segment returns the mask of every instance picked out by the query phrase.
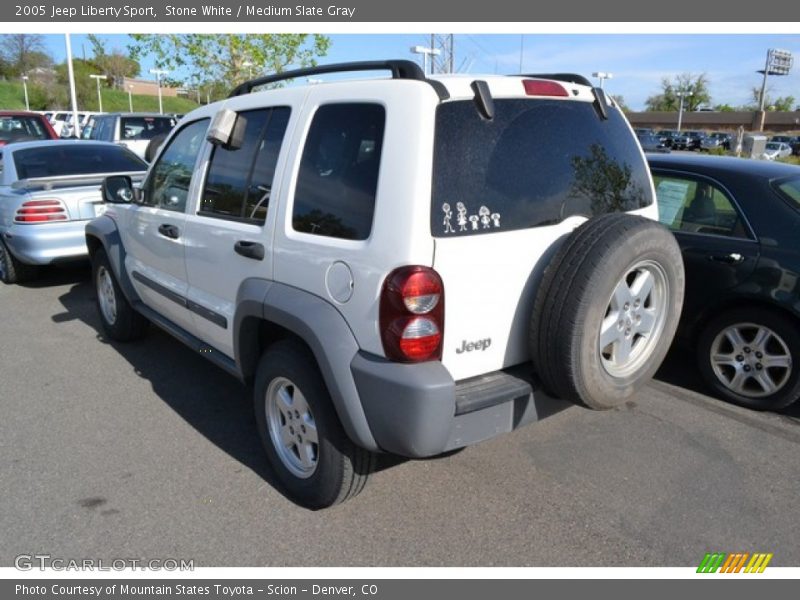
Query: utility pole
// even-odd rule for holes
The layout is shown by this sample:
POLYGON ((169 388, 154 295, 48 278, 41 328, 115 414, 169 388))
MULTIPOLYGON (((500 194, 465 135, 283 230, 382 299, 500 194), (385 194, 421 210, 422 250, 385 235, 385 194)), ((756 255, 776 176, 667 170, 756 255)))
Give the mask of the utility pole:
POLYGON ((29 111, 30 109, 29 99, 27 87, 28 76, 23 74, 22 79, 24 91, 24 97, 25 101, 26 111, 29 111))
POLYGON ((99 106, 98 110, 102 113, 103 112, 102 103, 101 91, 100 86, 100 80, 106 80, 108 76, 104 75, 100 75, 90 74, 89 77, 95 79, 97 86, 98 106, 99 106))
POLYGON ((77 112, 77 102, 72 55, 70 35, 68 32, 65 36, 66 54, 70 92, 72 114, 73 116, 74 130, 76 137, 80 138, 80 124, 77 112))
POLYGON ((431 64, 431 74, 454 73, 454 34, 431 34, 431 43, 430 48, 435 51, 431 53, 432 66, 431 64))
POLYGON ((159 109, 159 113, 163 115, 163 107, 161 87, 161 76, 168 74, 169 71, 164 70, 160 69, 150 69, 150 73, 156 75, 157 79, 158 91, 159 109))

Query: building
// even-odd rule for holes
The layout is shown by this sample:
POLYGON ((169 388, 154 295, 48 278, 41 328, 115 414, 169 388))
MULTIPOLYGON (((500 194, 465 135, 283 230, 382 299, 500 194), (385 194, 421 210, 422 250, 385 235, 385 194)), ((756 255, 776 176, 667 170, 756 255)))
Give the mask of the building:
MULTIPOLYGON (((158 96, 158 85, 155 80, 151 80, 128 78, 124 78, 122 89, 127 92, 129 90, 136 95, 141 95, 158 96)), ((178 88, 170 87, 163 85, 161 87, 161 93, 163 97, 178 97, 178 88)))

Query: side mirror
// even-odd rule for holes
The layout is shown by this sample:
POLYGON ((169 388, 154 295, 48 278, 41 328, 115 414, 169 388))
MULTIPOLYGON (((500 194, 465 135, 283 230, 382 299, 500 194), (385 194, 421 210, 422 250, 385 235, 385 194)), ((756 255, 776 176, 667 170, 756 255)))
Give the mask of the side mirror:
POLYGON ((235 150, 242 146, 246 122, 246 118, 229 109, 223 109, 216 114, 209 129, 206 139, 213 145, 218 145, 230 150, 235 150))
POLYGON ((101 189, 103 201, 107 203, 116 204, 123 204, 132 202, 134 199, 134 192, 131 177, 123 175, 115 175, 104 178, 101 189))

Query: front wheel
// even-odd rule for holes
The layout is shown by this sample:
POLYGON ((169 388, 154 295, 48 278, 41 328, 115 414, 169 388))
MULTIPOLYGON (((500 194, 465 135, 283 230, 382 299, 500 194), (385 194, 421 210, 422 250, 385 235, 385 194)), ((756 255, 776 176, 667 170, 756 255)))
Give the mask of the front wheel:
POLYGON ((305 346, 293 340, 284 340, 272 345, 262 357, 258 367, 254 389, 254 405, 259 434, 271 465, 289 497, 302 506, 312 509, 326 508, 354 497, 363 489, 370 473, 374 468, 375 454, 353 444, 343 430, 313 355, 305 346))
POLYGON ((786 407, 796 401, 800 395, 800 337, 797 323, 780 314, 758 308, 731 310, 710 321, 699 336, 697 352, 698 366, 708 385, 722 398, 748 408, 760 410, 775 410, 786 407))

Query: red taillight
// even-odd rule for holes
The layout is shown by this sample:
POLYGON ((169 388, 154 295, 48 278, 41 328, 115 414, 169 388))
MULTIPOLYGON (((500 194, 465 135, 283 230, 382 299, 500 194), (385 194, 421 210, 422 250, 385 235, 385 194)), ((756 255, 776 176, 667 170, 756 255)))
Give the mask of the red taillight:
POLYGON ((568 91, 561 85, 553 81, 541 80, 523 80, 524 89, 527 95, 542 96, 569 97, 568 91))
POLYGON ((60 200, 52 199, 54 200, 33 200, 24 202, 17 210, 15 216, 14 221, 18 223, 38 223, 68 220, 65 207, 60 200))
POLYGON ((441 278, 433 269, 421 266, 408 266, 395 269, 385 280, 380 301, 380 323, 383 346, 387 357, 393 360, 404 362, 417 362, 440 359, 442 354, 442 344, 444 325, 444 290, 441 278))

